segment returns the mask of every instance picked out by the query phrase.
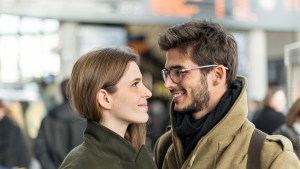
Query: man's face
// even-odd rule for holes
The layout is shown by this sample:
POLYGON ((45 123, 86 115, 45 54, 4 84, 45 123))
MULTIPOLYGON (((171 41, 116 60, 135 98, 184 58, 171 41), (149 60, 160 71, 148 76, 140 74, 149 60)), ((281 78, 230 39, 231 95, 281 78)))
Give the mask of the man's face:
MULTIPOLYGON (((174 110, 180 112, 184 112, 193 114, 194 113, 199 112, 207 108, 209 103, 210 99, 209 87, 207 81, 207 77, 200 73, 201 69, 195 69, 183 73, 181 77, 181 81, 178 83, 174 83, 171 79, 169 75, 164 82, 165 87, 169 89, 173 97, 174 104, 174 110)), ((181 52, 177 49, 169 49, 166 56, 166 61, 165 68, 169 70, 176 69, 194 68, 200 66, 192 62, 190 58, 190 52, 184 53, 181 52)))

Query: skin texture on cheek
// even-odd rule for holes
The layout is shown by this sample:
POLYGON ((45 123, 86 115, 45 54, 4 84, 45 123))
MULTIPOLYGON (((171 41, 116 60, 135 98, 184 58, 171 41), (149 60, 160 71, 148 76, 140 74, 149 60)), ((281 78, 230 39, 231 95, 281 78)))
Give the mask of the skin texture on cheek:
MULTIPOLYGON (((175 108, 173 108, 177 111, 188 113, 193 113, 201 111, 206 108, 208 107, 209 100, 210 98, 208 89, 208 85, 206 81, 206 77, 202 76, 201 77, 200 81, 197 86, 191 87, 190 86, 189 90, 186 90, 186 96, 188 100, 187 100, 182 104, 189 104, 180 109, 179 106, 177 107, 175 101, 175 108)), ((181 103, 177 103, 179 104, 181 103)))

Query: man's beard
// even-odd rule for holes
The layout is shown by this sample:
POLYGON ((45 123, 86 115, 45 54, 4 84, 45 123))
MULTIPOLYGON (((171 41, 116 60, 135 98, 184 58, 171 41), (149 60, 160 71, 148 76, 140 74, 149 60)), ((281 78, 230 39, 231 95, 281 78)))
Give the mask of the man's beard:
POLYGON ((200 81, 201 81, 200 87, 198 91, 197 89, 197 92, 192 90, 191 93, 191 94, 196 93, 192 98, 193 99, 191 104, 187 106, 180 110, 176 110, 176 107, 174 110, 175 113, 183 113, 192 114, 201 111, 206 108, 208 107, 208 102, 209 104, 210 97, 208 89, 208 85, 206 80, 206 76, 202 76, 200 81))

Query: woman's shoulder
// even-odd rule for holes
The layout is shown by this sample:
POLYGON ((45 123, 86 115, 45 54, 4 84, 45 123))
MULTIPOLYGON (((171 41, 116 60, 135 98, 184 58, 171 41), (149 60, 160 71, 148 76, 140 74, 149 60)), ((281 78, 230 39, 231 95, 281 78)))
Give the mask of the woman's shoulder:
POLYGON ((97 168, 102 169, 100 168, 99 168, 99 164, 107 162, 108 161, 103 158, 101 158, 101 155, 97 154, 95 154, 83 144, 80 145, 76 147, 71 151, 69 153, 64 160, 59 169, 74 169, 93 168, 97 168))

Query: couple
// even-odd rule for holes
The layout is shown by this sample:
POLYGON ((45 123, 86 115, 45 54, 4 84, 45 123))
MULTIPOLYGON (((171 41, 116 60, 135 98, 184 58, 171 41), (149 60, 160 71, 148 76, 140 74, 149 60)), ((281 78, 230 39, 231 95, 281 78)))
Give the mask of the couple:
POLYGON ((162 50, 166 51, 166 60, 165 67, 162 71, 165 87, 169 89, 173 97, 170 114, 171 118, 171 129, 157 141, 154 152, 155 163, 145 148, 145 139, 146 135, 145 124, 148 119, 147 108, 147 99, 151 97, 151 92, 144 86, 142 76, 138 66, 138 55, 129 49, 118 49, 108 48, 91 51, 80 58, 74 65, 69 83, 70 99, 74 107, 81 116, 87 119, 87 127, 84 133, 84 142, 69 153, 60 167, 60 169, 142 169, 150 168, 179 169, 193 168, 198 169, 227 169, 266 168, 278 169, 285 168, 293 169, 300 168, 300 164, 292 148, 290 141, 283 137, 266 135, 261 143, 262 147, 255 156, 259 157, 257 167, 247 163, 249 146, 255 126, 247 120, 247 98, 246 91, 247 83, 246 79, 237 75, 237 44, 233 37, 224 30, 218 23, 202 20, 194 20, 171 27, 164 33, 159 36, 158 44, 162 50))

